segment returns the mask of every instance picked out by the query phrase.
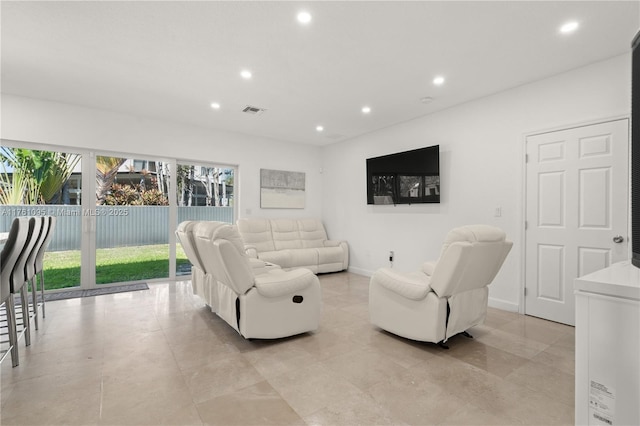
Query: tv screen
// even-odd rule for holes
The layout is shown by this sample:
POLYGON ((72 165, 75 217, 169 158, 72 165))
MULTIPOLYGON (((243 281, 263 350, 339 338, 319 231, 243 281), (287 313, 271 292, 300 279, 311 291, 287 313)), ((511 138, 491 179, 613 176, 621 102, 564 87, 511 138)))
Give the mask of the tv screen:
POLYGON ((633 40, 632 45, 632 83, 631 90, 632 94, 631 117, 631 217, 631 226, 632 264, 640 268, 640 31, 633 40))
POLYGON ((439 149, 439 145, 428 147, 381 156, 367 159, 367 204, 391 204, 440 203, 439 149))

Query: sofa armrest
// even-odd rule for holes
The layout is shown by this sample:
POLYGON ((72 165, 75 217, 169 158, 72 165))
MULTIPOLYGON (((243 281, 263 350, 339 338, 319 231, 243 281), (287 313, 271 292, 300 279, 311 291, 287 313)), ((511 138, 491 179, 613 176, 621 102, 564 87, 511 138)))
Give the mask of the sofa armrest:
POLYGON ((323 241, 324 247, 339 247, 345 241, 337 240, 325 240, 323 241))
POLYGON ((343 252, 342 266, 343 270, 347 270, 349 263, 349 247, 347 241, 341 240, 324 240, 324 247, 338 247, 342 248, 343 252))
POLYGON ((258 258, 258 254, 257 250, 255 246, 247 245, 245 245, 244 248, 245 248, 245 252, 250 258, 254 258, 256 259, 258 258))

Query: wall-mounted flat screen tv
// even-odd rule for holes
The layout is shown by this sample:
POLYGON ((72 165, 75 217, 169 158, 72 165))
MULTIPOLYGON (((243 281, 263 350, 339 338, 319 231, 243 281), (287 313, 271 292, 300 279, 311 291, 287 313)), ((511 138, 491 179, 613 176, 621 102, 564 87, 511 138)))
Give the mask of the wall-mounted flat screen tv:
POLYGON ((367 204, 391 204, 440 203, 439 145, 428 147, 381 156, 367 159, 367 204))

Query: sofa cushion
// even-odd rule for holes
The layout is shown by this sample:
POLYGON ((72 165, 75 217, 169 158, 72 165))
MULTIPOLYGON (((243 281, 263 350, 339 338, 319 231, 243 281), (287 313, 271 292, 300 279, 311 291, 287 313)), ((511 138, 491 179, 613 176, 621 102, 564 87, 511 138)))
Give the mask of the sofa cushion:
POLYGON ((297 221, 298 228, 303 248, 323 247, 327 237, 325 229, 321 221, 314 219, 303 219, 297 221))
POLYGON ((296 267, 317 267, 319 259, 318 253, 318 249, 310 248, 304 249, 289 250, 291 258, 291 265, 296 267))
POLYGON ((272 236, 270 220, 264 219, 239 219, 237 222, 238 231, 239 231, 246 246, 254 247, 258 253, 272 251, 276 250, 272 236))
POLYGON ((271 219, 271 228, 274 247, 275 250, 298 249, 303 248, 302 243, 296 220, 286 219, 271 219))

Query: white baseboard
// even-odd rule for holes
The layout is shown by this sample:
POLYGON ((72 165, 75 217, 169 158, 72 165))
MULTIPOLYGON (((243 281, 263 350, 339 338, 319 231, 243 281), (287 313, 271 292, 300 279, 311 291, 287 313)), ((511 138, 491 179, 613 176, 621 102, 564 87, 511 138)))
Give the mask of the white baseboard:
POLYGON ((349 266, 347 270, 349 272, 356 274, 365 276, 370 277, 373 275, 374 271, 371 271, 356 267, 349 266))
POLYGON ((498 299, 492 298, 490 297, 488 301, 488 306, 490 307, 507 311, 517 313, 519 312, 519 308, 518 304, 498 299))

